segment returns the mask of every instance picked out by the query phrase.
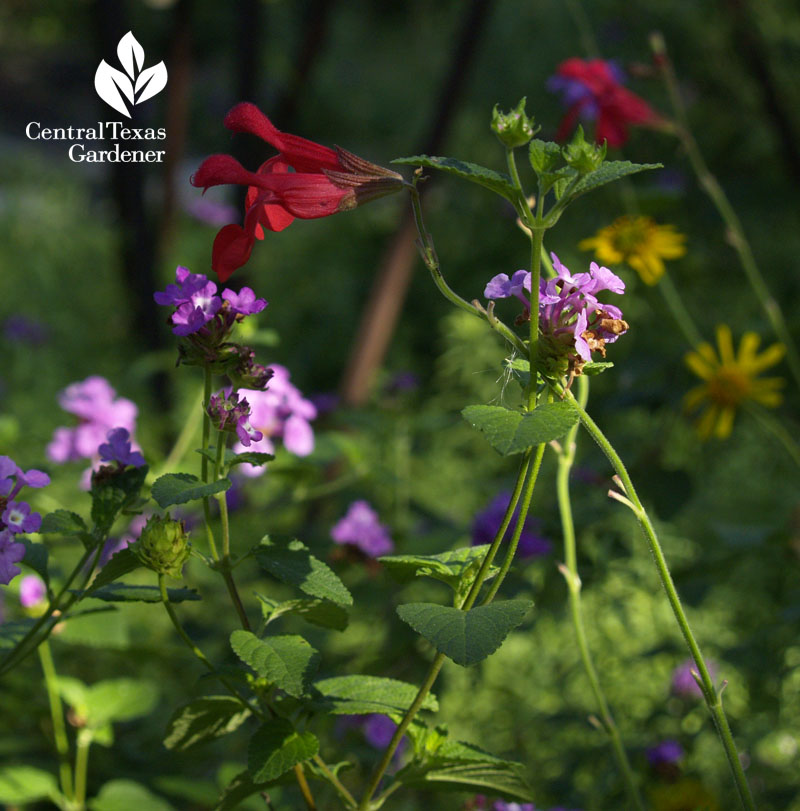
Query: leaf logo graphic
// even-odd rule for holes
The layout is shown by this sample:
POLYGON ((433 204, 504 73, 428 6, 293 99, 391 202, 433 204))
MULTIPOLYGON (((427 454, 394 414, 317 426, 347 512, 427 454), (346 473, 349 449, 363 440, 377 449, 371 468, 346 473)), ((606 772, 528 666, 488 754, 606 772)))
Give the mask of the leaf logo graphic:
POLYGON ((151 67, 143 69, 145 55, 143 47, 129 30, 118 43, 117 54, 124 72, 114 68, 102 60, 95 73, 95 89, 101 99, 114 109, 130 118, 129 107, 143 102, 158 94, 167 84, 167 71, 163 61, 151 67))

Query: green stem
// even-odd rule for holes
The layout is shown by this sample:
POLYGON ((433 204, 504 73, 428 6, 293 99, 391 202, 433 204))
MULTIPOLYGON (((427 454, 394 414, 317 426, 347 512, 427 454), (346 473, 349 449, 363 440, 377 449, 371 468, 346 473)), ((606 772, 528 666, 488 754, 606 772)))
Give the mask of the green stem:
POLYGON ((571 401, 579 413, 581 422, 611 463, 622 485, 623 495, 637 518, 652 552, 660 579, 682 634, 697 668, 700 678, 699 683, 727 757, 743 807, 749 811, 755 811, 755 806, 733 738, 721 700, 721 692, 716 689, 698 645, 692 632, 673 581, 654 527, 635 489, 623 462, 607 438, 570 391, 564 391, 564 397, 571 401))
POLYGON ((701 334, 693 319, 687 309, 667 270, 665 270, 657 285, 683 336, 689 345, 694 348, 704 342, 701 334))
POLYGON ((496 554, 510 524, 519 501, 530 464, 531 456, 531 451, 527 450, 523 456, 514 489, 499 528, 496 533, 491 545, 482 562, 481 566, 463 603, 460 607, 464 610, 468 610, 474 605, 482 584, 487 576, 496 554))
MULTIPOLYGON (((597 705, 601 722, 606 732, 633 807, 639 811, 643 811, 644 807, 629 760, 625 751, 620 734, 601 686, 591 655, 585 630, 581 601, 581 581, 578 571, 576 541, 569 486, 570 473, 575 459, 576 439, 579 423, 576 423, 566 436, 558 454, 557 495, 564 542, 565 565, 560 568, 567 582, 571 616, 582 663, 597 705)), ((581 375, 578 379, 580 405, 585 408, 589 391, 588 379, 581 375)))
POLYGON ((76 740, 75 777, 74 807, 79 811, 82 811, 85 807, 86 791, 87 784, 89 751, 92 741, 92 734, 90 730, 86 728, 78 729, 76 740))
POLYGON ((688 116, 679 91, 677 77, 668 55, 663 37, 656 33, 651 36, 651 47, 665 83, 676 120, 675 133, 681 142, 701 186, 712 201, 728 230, 729 240, 739 256, 740 262, 750 285, 759 300, 777 337, 786 346, 786 361, 796 382, 800 387, 800 356, 793 341, 780 306, 771 293, 759 268, 741 222, 722 187, 707 166, 689 125, 688 116))
MULTIPOLYGON (((83 555, 57 594, 53 597, 44 613, 20 641, 16 645, 0 665, 0 675, 6 672, 28 656, 42 641, 48 637, 53 625, 57 624, 58 618, 51 625, 33 647, 30 647, 30 643, 46 623, 53 619, 53 615, 57 611, 62 613, 76 601, 78 595, 71 595, 62 607, 61 600, 82 568, 86 565, 94 551, 96 561, 103 544, 100 544, 96 550, 90 549, 85 551, 83 555)), ((93 571, 94 566, 90 566, 90 576, 93 571)))
MULTIPOLYGON (((226 495, 224 491, 216 496, 219 508, 223 550, 222 558, 218 563, 229 594, 243 628, 249 631, 251 627, 242 601, 237 589, 231 568, 229 519, 226 495)), ((214 470, 214 482, 220 477, 227 440, 226 433, 219 431, 217 437, 217 445, 214 470)))
MULTIPOLYGON (((204 483, 209 483, 209 461, 207 457, 207 452, 209 448, 210 439, 211 421, 207 411, 212 391, 212 373, 209 367, 204 367, 203 415, 202 438, 201 471, 201 478, 204 483)), ((205 495, 202 500, 206 531, 209 548, 215 561, 220 560, 211 526, 210 497, 205 495)))
POLYGON ((482 604, 487 605, 492 601, 511 567, 522 531, 524 527, 530 505, 545 449, 545 444, 540 444, 534 452, 532 468, 525 487, 525 491, 521 501, 520 513, 517 519, 514 532, 507 548, 505 559, 497 576, 493 582, 482 604))
POLYGON ((601 54, 596 40, 594 36, 593 29, 585 10, 580 0, 566 0, 565 5, 579 33, 583 50, 589 58, 595 59, 600 58, 601 54))
POLYGON ((156 471, 151 471, 148 475, 148 483, 173 469, 178 462, 184 457, 193 443, 193 439, 199 426, 203 411, 204 399, 204 392, 201 391, 200 396, 193 400, 193 404, 181 431, 168 455, 156 471))
POLYGON ((446 656, 442 653, 437 653, 431 665, 427 675, 416 696, 397 728, 368 786, 358 807, 359 811, 369 811, 371 798, 377 789, 384 774, 390 763, 396 749, 405 733, 419 710, 432 687, 444 663, 446 656))
POLYGON ((792 458, 797 465, 800 466, 800 446, 791 434, 781 422, 765 409, 757 403, 746 401, 743 405, 747 412, 753 416, 766 431, 772 434, 774 438, 778 441, 792 458))
POLYGON ((410 185, 409 190, 411 197, 413 213, 419 237, 418 243, 423 261, 428 269, 435 284, 444 297, 460 309, 485 320, 511 344, 524 354, 527 350, 524 344, 510 328, 494 316, 491 310, 485 310, 467 302, 451 289, 444 278, 429 235, 424 225, 418 189, 410 185))
POLYGON ((165 574, 158 574, 158 583, 161 599, 171 621, 179 636, 196 657, 200 661, 209 669, 238 701, 247 709, 262 720, 264 720, 263 712, 240 694, 230 681, 218 673, 212 662, 208 659, 201 649, 194 643, 183 628, 171 603, 167 591, 165 574))
POLYGON ((41 664, 52 719, 54 740, 59 762, 59 771, 61 790, 68 800, 74 799, 73 790, 72 775, 69 758, 70 754, 61 700, 57 688, 57 675, 49 643, 45 640, 38 647, 38 652, 41 664))
POLYGON ((328 780, 334 787, 340 796, 345 802, 350 809, 355 809, 357 804, 355 799, 349 791, 329 768, 323 759, 318 754, 313 757, 313 761, 324 774, 328 780))

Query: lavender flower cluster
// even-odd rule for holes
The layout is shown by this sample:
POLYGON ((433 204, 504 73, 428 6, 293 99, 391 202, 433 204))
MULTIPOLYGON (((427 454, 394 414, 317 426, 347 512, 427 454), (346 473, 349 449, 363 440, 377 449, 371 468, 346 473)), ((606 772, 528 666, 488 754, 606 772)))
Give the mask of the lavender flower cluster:
MULTIPOLYGON (((546 368, 555 373, 569 372, 579 374, 583 365, 591 360, 593 350, 605 358, 605 345, 614 341, 629 328, 618 307, 598 301, 597 294, 606 290, 619 294, 624 293, 625 283, 611 271, 592 262, 588 273, 571 274, 553 252, 551 256, 557 276, 549 280, 540 279, 539 300, 540 357, 546 368)), ((526 294, 531 292, 531 272, 518 269, 510 279, 507 274, 499 274, 492 278, 486 286, 484 294, 487 299, 493 300, 515 296, 525 305, 524 321, 529 318, 531 304, 526 294)))
POLYGON ((33 469, 24 472, 9 456, 0 456, 0 583, 6 585, 22 571, 16 564, 25 557, 25 546, 17 540, 18 536, 26 533, 37 532, 41 526, 42 520, 40 513, 31 512, 30 504, 16 499, 23 487, 40 488, 50 484, 50 478, 46 473, 33 469))

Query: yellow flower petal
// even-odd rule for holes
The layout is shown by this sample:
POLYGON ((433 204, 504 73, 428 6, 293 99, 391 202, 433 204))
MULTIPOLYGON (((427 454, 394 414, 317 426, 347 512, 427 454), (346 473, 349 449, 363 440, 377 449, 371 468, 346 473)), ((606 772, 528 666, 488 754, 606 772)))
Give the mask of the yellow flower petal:
POLYGON ((720 354, 722 365, 734 365, 736 363, 731 330, 726 324, 719 324, 716 329, 717 342, 720 354))
POLYGON ((720 409, 714 433, 719 439, 724 439, 731 435, 735 413, 735 410, 731 407, 720 409))
POLYGON ((719 364, 713 349, 709 343, 703 343, 698 346, 695 351, 690 352, 685 355, 684 360, 686 364, 692 372, 702 379, 707 380, 713 376, 719 364))

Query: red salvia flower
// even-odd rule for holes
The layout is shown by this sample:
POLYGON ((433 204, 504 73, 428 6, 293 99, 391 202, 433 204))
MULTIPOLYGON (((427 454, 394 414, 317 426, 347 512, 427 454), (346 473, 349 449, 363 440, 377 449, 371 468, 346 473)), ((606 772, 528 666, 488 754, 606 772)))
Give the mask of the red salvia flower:
POLYGON ((212 155, 203 162, 191 179, 192 184, 205 190, 212 186, 227 184, 248 186, 244 227, 234 224, 223 227, 216 236, 212 251, 212 267, 223 282, 249 259, 255 240, 264 238, 264 229, 281 232, 296 218, 313 219, 348 210, 377 197, 399 190, 404 182, 400 174, 376 165, 338 147, 330 148, 298 136, 282 132, 252 103, 240 103, 227 114, 224 124, 229 130, 257 135, 280 152, 263 163, 256 172, 250 172, 230 155, 212 155))
POLYGON ((611 147, 623 146, 628 136, 628 125, 657 126, 664 122, 661 116, 642 99, 622 86, 623 73, 613 62, 600 59, 586 60, 571 57, 559 65, 554 76, 548 80, 548 89, 562 93, 567 111, 556 136, 557 140, 565 140, 579 117, 596 118, 595 138, 598 144, 606 140, 611 147))

